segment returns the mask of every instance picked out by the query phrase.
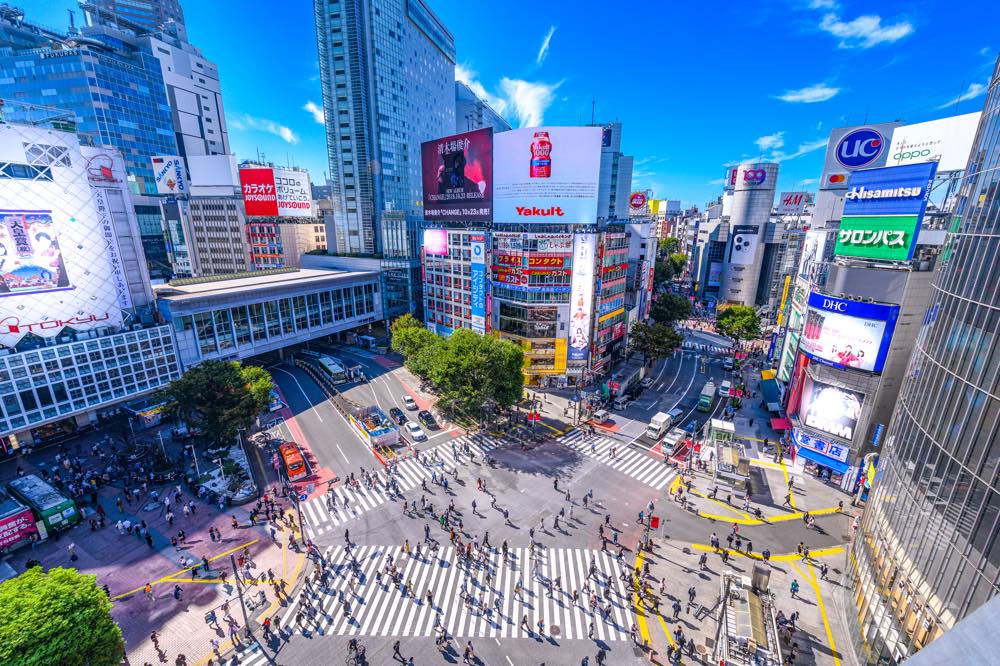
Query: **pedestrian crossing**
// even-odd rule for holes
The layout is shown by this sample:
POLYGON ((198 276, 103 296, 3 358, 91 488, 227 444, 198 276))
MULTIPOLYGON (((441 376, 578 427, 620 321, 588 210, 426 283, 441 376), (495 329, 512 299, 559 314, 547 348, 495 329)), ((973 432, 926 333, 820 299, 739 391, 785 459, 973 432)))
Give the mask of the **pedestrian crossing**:
POLYGON ((349 550, 340 545, 325 552, 327 578, 322 582, 315 580, 295 596, 280 620, 286 631, 310 635, 435 637, 443 626, 450 638, 534 638, 542 621, 545 635, 560 639, 628 640, 634 620, 625 583, 620 578, 629 567, 606 551, 585 549, 536 549, 533 561, 528 548, 511 548, 506 559, 500 549, 483 554, 481 561, 466 563, 454 546, 441 547, 433 557, 425 547, 420 555, 396 546, 361 546, 349 550), (394 565, 397 573, 395 584, 389 572, 394 565), (573 591, 581 592, 575 603, 573 591), (548 583, 554 584, 549 595, 548 583))
MULTIPOLYGON (((377 480, 372 488, 360 483, 354 488, 343 485, 335 489, 335 494, 318 496, 303 503, 301 508, 306 519, 306 533, 309 538, 314 538, 387 503, 394 495, 387 486, 389 475, 384 468, 375 475, 377 480)), ((449 472, 460 465, 456 462, 456 452, 464 461, 468 461, 468 456, 462 453, 466 445, 475 456, 480 457, 501 444, 500 440, 479 433, 459 437, 420 453, 420 460, 410 457, 394 462, 395 471, 394 476, 400 492, 405 492, 432 478, 432 473, 449 472)))
POLYGON ((588 434, 578 429, 557 438, 557 441, 608 466, 658 490, 666 488, 677 475, 676 470, 662 460, 648 456, 615 439, 605 436, 588 434), (612 458, 612 447, 616 448, 612 458))
POLYGON ((682 346, 684 349, 700 351, 718 354, 729 354, 732 350, 729 348, 724 346, 701 343, 699 343, 689 340, 684 340, 682 346))

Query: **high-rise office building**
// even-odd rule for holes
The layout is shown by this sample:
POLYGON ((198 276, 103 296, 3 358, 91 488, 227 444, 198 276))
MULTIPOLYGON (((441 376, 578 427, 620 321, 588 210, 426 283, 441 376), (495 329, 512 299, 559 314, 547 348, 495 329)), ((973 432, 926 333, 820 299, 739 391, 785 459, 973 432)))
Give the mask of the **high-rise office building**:
POLYGON ((1000 271, 1000 156, 995 147, 1000 137, 1000 60, 992 78, 965 177, 959 191, 955 220, 939 259, 941 269, 932 286, 932 296, 903 381, 898 402, 880 452, 872 490, 850 558, 857 614, 851 612, 855 644, 862 662, 869 664, 899 664, 995 596, 1000 568, 1000 485, 997 466, 1000 459, 1000 406, 997 365, 1000 354, 997 337, 1000 296, 995 278, 1000 271))
POLYGON ((81 0, 80 4, 89 23, 114 23, 141 32, 151 32, 159 29, 169 22, 173 22, 179 26, 184 26, 184 16, 179 0, 81 0))
POLYGON ((737 168, 729 222, 730 235, 722 268, 722 277, 719 293, 721 302, 752 306, 755 304, 765 246, 765 236, 772 209, 778 172, 778 163, 745 163, 737 168))
POLYGON ((462 133, 489 127, 493 129, 494 133, 510 130, 512 125, 489 105, 487 101, 482 99, 467 85, 461 81, 455 81, 455 107, 456 133, 462 133))
POLYGON ((455 126, 454 87, 455 46, 452 35, 422 0, 313 0, 333 199, 333 228, 326 231, 330 247, 340 254, 380 254, 384 281, 384 309, 387 317, 421 310, 419 232, 422 219, 421 142, 453 133, 455 126))

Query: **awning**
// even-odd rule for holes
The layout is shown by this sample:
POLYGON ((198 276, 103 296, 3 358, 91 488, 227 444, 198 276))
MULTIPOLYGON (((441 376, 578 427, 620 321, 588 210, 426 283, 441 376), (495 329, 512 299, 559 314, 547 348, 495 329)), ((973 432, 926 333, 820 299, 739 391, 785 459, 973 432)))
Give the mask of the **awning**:
POLYGON ((770 421, 771 428, 775 430, 791 430, 792 424, 790 420, 786 418, 772 418, 770 421))
POLYGON ((843 474, 848 471, 849 466, 845 463, 808 448, 797 446, 795 455, 803 457, 816 463, 829 468, 838 473, 843 474))
POLYGON ((780 390, 777 383, 773 378, 768 380, 762 380, 759 385, 762 397, 763 397, 767 408, 770 412, 779 412, 781 407, 780 404, 780 390))

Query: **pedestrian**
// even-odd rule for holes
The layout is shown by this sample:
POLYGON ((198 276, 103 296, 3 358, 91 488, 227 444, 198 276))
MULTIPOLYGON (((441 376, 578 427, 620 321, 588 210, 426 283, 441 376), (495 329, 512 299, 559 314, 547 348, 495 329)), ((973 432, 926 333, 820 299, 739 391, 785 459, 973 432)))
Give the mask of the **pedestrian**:
POLYGON ((763 560, 765 564, 769 564, 769 561, 771 554, 770 550, 765 548, 761 553, 762 560, 763 560))
POLYGON ((826 562, 822 563, 820 569, 821 573, 821 577, 822 579, 826 579, 827 578, 828 570, 828 566, 826 562))
POLYGON ((793 580, 790 586, 790 590, 792 598, 797 598, 799 590, 799 585, 797 580, 793 580))
POLYGON ((395 660, 404 661, 400 651, 400 640, 396 640, 393 646, 393 654, 395 660))
POLYGON ((75 543, 71 543, 67 547, 70 559, 71 562, 75 562, 78 558, 78 557, 75 551, 76 547, 75 543))
POLYGON ((147 544, 147 545, 151 550, 153 547, 153 540, 151 535, 147 532, 145 536, 145 540, 147 544))

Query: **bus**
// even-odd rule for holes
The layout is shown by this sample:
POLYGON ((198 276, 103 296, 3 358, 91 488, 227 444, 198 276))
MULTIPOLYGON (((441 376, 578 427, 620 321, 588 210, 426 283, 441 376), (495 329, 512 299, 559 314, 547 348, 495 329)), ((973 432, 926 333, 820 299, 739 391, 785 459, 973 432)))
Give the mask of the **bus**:
POLYGON ((289 481, 294 481, 308 476, 308 470, 303 457, 296 443, 292 442, 284 442, 279 447, 279 451, 289 481))
POLYGON ((699 411, 706 412, 710 412, 715 398, 716 388, 713 382, 709 381, 704 386, 701 392, 698 403, 697 408, 699 411))
POLYGON ((12 495, 21 501, 32 510, 38 520, 42 521, 47 531, 66 529, 79 522, 82 518, 80 512, 73 501, 59 492, 51 485, 35 475, 31 474, 10 481, 7 486, 12 495))
POLYGON ((302 351, 301 354, 309 358, 320 367, 333 384, 342 384, 348 381, 347 371, 340 360, 330 356, 316 352, 308 351, 302 351))

